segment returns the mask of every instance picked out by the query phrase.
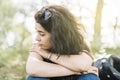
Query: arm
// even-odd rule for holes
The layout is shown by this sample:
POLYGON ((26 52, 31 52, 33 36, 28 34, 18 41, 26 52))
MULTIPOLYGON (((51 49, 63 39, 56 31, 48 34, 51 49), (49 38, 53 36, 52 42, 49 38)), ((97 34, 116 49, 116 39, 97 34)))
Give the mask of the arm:
POLYGON ((64 65, 64 67, 65 67, 73 71, 80 72, 83 74, 92 73, 98 75, 96 76, 100 75, 98 73, 98 68, 97 68, 93 66, 92 65, 92 61, 91 57, 86 54, 87 53, 83 53, 78 55, 73 55, 69 56, 65 55, 59 56, 61 57, 57 59, 57 57, 54 53, 51 57, 50 60, 59 64, 64 65), (68 60, 70 61, 67 61, 68 60))
MULTIPOLYGON (((52 54, 51 58, 50 59, 52 61, 65 67, 73 71, 83 72, 88 71, 88 70, 91 66, 93 61, 92 62, 92 58, 88 55, 86 53, 82 52, 81 54, 75 55, 66 56, 68 55, 61 55, 57 60, 57 55, 56 54, 52 54)), ((35 44, 31 50, 32 51, 34 51, 41 55, 42 57, 47 58, 49 59, 48 56, 50 56, 50 53, 45 50, 38 48, 37 44, 36 46, 35 44)))
POLYGON ((74 72, 64 67, 57 64, 50 63, 43 61, 42 57, 36 53, 35 52, 31 52, 28 58, 26 65, 26 70, 28 74, 32 76, 43 77, 51 77, 66 76, 75 74, 79 74, 81 73, 75 72, 74 72))
POLYGON ((88 70, 91 66, 93 61, 92 60, 90 56, 89 56, 85 53, 84 52, 78 55, 71 55, 69 56, 65 55, 61 55, 57 60, 57 55, 55 54, 51 54, 53 55, 49 58, 48 57, 48 55, 51 55, 49 53, 45 52, 41 54, 43 55, 41 56, 45 56, 44 57, 50 59, 52 61, 65 67, 73 71, 84 72, 88 71, 88 70))
POLYGON ((91 66, 92 65, 92 61, 91 57, 90 57, 85 53, 81 53, 83 54, 75 55, 66 56, 68 55, 62 55, 57 59, 56 60, 57 56, 58 55, 53 54, 50 59, 50 60, 54 62, 62 65, 74 71, 83 72, 89 71, 88 70, 91 66))

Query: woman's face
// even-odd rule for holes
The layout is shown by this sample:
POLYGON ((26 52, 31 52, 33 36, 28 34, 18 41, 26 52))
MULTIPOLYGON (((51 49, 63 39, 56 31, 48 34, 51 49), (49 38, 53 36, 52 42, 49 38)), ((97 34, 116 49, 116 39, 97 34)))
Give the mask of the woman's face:
POLYGON ((36 27, 35 28, 37 32, 36 40, 39 46, 43 49, 50 49, 51 47, 51 40, 50 42, 51 38, 51 34, 44 29, 39 23, 36 23, 36 27))

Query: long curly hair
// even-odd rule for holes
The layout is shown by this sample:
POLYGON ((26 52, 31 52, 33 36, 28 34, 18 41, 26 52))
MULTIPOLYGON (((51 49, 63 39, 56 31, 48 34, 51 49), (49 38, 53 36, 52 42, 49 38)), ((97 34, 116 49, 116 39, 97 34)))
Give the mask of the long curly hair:
POLYGON ((80 54, 80 52, 85 51, 90 55, 90 49, 86 43, 82 34, 81 32, 80 34, 80 29, 84 27, 82 24, 78 23, 76 19, 70 11, 64 7, 62 6, 54 5, 50 5, 43 8, 43 9, 37 12, 36 11, 35 18, 36 22, 42 25, 44 29, 50 33, 51 33, 51 41, 52 47, 53 48, 49 49, 52 53, 60 55, 64 54, 65 55, 69 55, 80 54))

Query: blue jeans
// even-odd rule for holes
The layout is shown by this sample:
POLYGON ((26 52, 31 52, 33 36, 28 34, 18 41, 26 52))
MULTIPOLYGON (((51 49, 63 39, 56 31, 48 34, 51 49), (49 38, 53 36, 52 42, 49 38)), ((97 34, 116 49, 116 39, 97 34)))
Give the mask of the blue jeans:
MULTIPOLYGON (((89 74, 80 75, 77 80, 100 80, 99 77, 94 74, 89 73, 89 74)), ((27 80, 51 80, 48 78, 35 77, 29 76, 27 80)))

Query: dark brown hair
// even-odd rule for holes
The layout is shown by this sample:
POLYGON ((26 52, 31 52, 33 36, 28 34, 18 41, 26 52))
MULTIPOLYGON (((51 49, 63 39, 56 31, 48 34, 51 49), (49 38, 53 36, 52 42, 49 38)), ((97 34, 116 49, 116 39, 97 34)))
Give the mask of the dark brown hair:
POLYGON ((84 27, 83 26, 82 24, 78 24, 75 17, 64 7, 56 5, 52 5, 50 6, 46 6, 44 11, 43 12, 39 11, 35 14, 35 18, 36 22, 42 25, 44 29, 48 31, 48 32, 51 33, 52 38, 51 36, 52 49, 51 47, 50 51, 53 53, 62 55, 61 54, 69 55, 72 54, 77 54, 84 51, 88 51, 89 56, 90 54, 90 50, 88 46, 84 40, 84 38, 82 34, 81 34, 79 29, 78 26, 80 27, 84 27), (50 14, 47 19, 45 19, 47 14, 47 13, 48 12, 49 12, 48 14, 50 14), (46 13, 45 11, 46 11, 47 11, 46 13))

